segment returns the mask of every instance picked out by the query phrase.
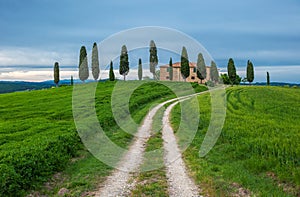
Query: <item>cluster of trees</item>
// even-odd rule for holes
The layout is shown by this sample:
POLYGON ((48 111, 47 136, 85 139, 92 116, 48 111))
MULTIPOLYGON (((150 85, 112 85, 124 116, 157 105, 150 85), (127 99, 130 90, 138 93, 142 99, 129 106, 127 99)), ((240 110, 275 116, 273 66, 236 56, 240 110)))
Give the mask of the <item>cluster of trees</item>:
MULTIPOLYGON (((231 57, 228 62, 227 69, 227 73, 229 74, 221 74, 221 77, 220 77, 224 84, 237 85, 239 85, 242 80, 242 79, 236 72, 236 68, 234 62, 234 61, 231 57)), ((243 79, 243 83, 244 82, 248 81, 250 85, 253 82, 254 78, 254 69, 253 64, 249 59, 247 62, 246 75, 247 76, 243 79)))

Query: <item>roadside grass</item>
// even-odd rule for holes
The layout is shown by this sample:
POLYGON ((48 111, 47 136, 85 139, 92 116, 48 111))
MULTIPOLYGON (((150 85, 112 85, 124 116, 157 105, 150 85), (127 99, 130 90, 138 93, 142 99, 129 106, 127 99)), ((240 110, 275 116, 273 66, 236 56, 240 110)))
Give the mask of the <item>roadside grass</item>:
MULTIPOLYGON (((200 122, 198 131, 192 143, 184 153, 184 157, 191 174, 196 180, 204 194, 212 196, 225 196, 240 195, 263 196, 298 196, 300 189, 300 147, 299 143, 300 139, 300 93, 299 89, 275 87, 235 87, 227 89, 227 113, 225 123, 221 135, 213 149, 203 158, 199 158, 199 149, 204 138, 209 124, 211 112, 210 105, 210 94, 205 94, 198 97, 200 109, 200 122)), ((173 127, 178 128, 180 117, 180 106, 178 105, 173 109, 171 118, 173 127)))

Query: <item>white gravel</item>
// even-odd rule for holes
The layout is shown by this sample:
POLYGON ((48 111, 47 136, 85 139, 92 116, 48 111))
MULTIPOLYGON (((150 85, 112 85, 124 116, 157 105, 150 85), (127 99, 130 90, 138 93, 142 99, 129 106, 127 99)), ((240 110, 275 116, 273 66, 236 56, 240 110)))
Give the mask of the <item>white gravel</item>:
POLYGON ((167 171, 166 175, 168 180, 169 196, 180 197, 185 197, 200 196, 199 191, 192 179, 188 176, 186 168, 184 163, 182 157, 180 150, 178 147, 175 135, 169 121, 169 115, 172 109, 178 102, 175 102, 168 107, 165 112, 163 118, 163 124, 162 137, 164 141, 163 145, 164 147, 164 160, 167 171))

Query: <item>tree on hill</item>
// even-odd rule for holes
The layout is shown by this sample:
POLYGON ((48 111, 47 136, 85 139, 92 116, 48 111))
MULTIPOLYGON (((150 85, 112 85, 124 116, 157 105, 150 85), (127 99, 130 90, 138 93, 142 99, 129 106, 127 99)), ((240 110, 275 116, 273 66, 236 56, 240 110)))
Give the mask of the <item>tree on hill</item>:
POLYGON ((232 84, 231 80, 230 80, 228 75, 225 73, 226 74, 221 74, 220 78, 219 78, 223 83, 224 84, 229 85, 239 85, 241 81, 241 77, 238 75, 236 75, 236 79, 234 80, 233 84, 232 84))
POLYGON ((189 63, 187 51, 185 47, 182 48, 181 59, 181 73, 184 79, 185 82, 186 80, 186 78, 189 77, 190 73, 189 63))
POLYGON ((59 63, 57 62, 55 62, 54 67, 54 82, 56 85, 57 88, 58 86, 58 84, 60 80, 59 77, 59 63))
POLYGON ((150 51, 149 49, 150 55, 150 60, 149 58, 150 66, 150 71, 153 75, 153 79, 155 80, 156 79, 155 75, 156 71, 156 66, 158 65, 158 61, 157 50, 155 43, 152 39, 150 42, 150 51))
POLYGON ((235 84, 236 78, 236 70, 233 59, 231 58, 230 57, 227 68, 228 74, 229 79, 231 83, 231 85, 235 84))
POLYGON ((129 72, 129 66, 128 53, 126 45, 123 45, 121 50, 120 61, 119 71, 120 75, 122 75, 124 77, 124 81, 126 80, 126 76, 129 72))
POLYGON ((252 62, 249 60, 248 59, 247 66, 247 77, 246 77, 248 82, 251 84, 253 82, 254 78, 254 70, 252 62))
POLYGON ((220 79, 221 80, 223 84, 229 85, 230 83, 230 81, 228 76, 225 72, 225 74, 221 74, 220 79))
POLYGON ((84 82, 84 81, 88 79, 89 75, 88 62, 87 58, 87 54, 85 46, 82 46, 80 50, 79 67, 79 79, 84 82))
POLYGON ((92 55, 92 74, 94 79, 97 80, 99 77, 100 70, 99 66, 99 62, 98 51, 97 43, 96 42, 93 44, 92 55))
POLYGON ((219 74, 216 63, 213 61, 211 61, 211 68, 210 75, 211 81, 215 82, 213 83, 218 83, 219 81, 219 74))
POLYGON ((173 78, 173 67, 172 58, 170 58, 169 63, 169 78, 172 82, 173 78))
POLYGON ((73 86, 74 84, 73 76, 71 76, 70 85, 73 86))
POLYGON ((270 83, 270 76, 268 71, 267 73, 267 84, 269 87, 270 83))
POLYGON ((138 72, 138 76, 139 80, 142 80, 143 74, 142 65, 142 61, 140 57, 139 59, 138 72))
POLYGON ((205 79, 207 75, 205 62, 203 57, 202 53, 200 53, 198 54, 197 65, 197 70, 199 70, 199 74, 197 71, 197 77, 201 80, 201 84, 202 84, 202 80, 204 80, 205 79))
POLYGON ((115 79, 115 75, 113 69, 113 63, 111 60, 110 65, 109 76, 109 80, 112 81, 116 80, 115 79))

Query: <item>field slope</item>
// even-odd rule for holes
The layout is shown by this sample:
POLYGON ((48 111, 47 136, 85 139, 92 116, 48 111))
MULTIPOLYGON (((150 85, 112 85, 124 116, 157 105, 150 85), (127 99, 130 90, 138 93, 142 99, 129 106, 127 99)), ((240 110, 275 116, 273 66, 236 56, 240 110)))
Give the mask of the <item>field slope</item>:
MULTIPOLYGON (((209 124, 210 116, 210 98, 209 94, 203 95, 198 97, 200 108, 200 121, 199 129, 193 142, 184 154, 184 158, 190 168, 191 172, 206 195, 217 196, 247 195, 266 196, 296 196, 300 195, 300 99, 300 89, 275 87, 234 87, 227 89, 227 113, 225 123, 220 137, 217 143, 208 155, 203 158, 199 158, 199 149, 206 133, 209 124)), ((180 107, 176 106, 172 113, 172 121, 174 128, 178 127, 180 115, 180 107)))
MULTIPOLYGON (((72 109, 72 87, 62 87, 35 91, 4 94, 0 95, 0 187, 1 195, 6 196, 23 196, 33 189, 39 189, 38 195, 46 195, 51 196, 56 195, 60 188, 65 187, 69 189, 69 195, 74 196, 78 196, 85 192, 94 190, 98 185, 110 172, 112 168, 97 160, 85 150, 77 133, 73 118, 72 109), (55 182, 52 186, 51 180, 47 189, 40 188, 42 183, 48 181, 53 174, 61 171, 65 173, 66 177, 54 176, 55 182)), ((111 108, 111 97, 115 84, 114 82, 104 82, 98 84, 96 92, 95 102, 98 120, 101 126, 105 131, 107 136, 120 147, 127 147, 130 143, 133 136, 125 132, 116 124, 111 108)), ((176 95, 165 86, 157 83, 150 82, 143 84, 137 81, 129 81, 127 82, 119 82, 132 86, 138 85, 130 99, 129 108, 132 118, 139 124, 152 106, 176 95)), ((199 91, 206 87, 194 84, 195 91, 199 91)), ((170 85, 179 88, 181 83, 170 83, 170 85)))

